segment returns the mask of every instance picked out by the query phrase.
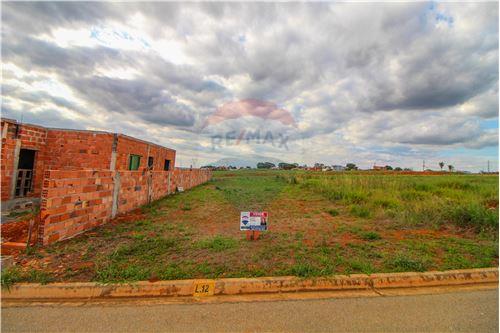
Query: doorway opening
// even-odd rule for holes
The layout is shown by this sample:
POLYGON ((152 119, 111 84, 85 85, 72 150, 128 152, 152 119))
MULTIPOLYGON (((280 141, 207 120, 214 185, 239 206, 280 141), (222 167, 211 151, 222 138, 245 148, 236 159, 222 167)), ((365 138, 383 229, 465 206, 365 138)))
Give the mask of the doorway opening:
POLYGON ((21 149, 19 156, 18 169, 17 176, 15 193, 15 197, 24 197, 29 194, 32 190, 33 184, 33 175, 35 159, 36 151, 28 149, 21 149))

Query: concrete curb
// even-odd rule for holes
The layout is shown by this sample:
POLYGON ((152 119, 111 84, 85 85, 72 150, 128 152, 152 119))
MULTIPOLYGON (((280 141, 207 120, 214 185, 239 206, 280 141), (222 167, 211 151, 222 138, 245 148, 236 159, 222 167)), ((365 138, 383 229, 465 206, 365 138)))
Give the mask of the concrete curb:
POLYGON ((340 275, 310 279, 303 279, 291 276, 279 277, 245 278, 234 278, 210 280, 178 280, 151 282, 143 281, 127 284, 101 284, 92 282, 54 283, 45 285, 24 283, 16 284, 7 289, 2 289, 2 299, 7 300, 44 300, 59 299, 68 300, 149 297, 166 297, 193 296, 200 285, 210 285, 210 290, 206 295, 232 295, 318 291, 338 291, 376 289, 427 287, 489 284, 498 282, 498 268, 473 269, 425 272, 421 273, 393 273, 340 275))

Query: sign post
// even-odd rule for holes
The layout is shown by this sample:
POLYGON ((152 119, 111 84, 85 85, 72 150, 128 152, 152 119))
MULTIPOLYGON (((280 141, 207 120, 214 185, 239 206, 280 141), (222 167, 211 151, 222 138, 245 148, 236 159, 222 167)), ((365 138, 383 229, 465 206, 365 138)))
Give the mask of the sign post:
POLYGON ((259 237, 261 231, 267 231, 268 216, 268 212, 241 212, 240 217, 240 231, 246 231, 246 236, 247 240, 257 240, 259 237))

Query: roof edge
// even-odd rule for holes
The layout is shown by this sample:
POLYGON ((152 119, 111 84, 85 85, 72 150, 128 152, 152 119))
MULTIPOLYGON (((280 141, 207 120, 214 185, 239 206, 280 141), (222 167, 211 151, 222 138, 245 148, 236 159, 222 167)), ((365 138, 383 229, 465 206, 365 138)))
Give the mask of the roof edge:
POLYGON ((152 145, 176 152, 176 150, 172 148, 166 147, 162 145, 155 143, 142 139, 131 136, 125 134, 106 131, 95 130, 79 129, 60 128, 54 127, 48 127, 40 125, 28 123, 21 123, 14 119, 7 118, 1 117, 0 119, 2 122, 13 123, 11 124, 30 126, 43 129, 50 130, 58 131, 79 132, 91 133, 100 134, 107 134, 120 136, 139 141, 148 145, 152 145))

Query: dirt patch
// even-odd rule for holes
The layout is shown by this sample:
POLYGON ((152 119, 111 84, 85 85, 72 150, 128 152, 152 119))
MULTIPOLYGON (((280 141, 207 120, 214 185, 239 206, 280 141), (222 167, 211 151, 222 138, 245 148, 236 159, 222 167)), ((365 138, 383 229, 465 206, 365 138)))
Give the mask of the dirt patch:
POLYGON ((36 241, 37 229, 36 221, 34 216, 30 214, 17 221, 5 223, 0 225, 0 230, 1 234, 2 242, 18 242, 22 243, 27 241, 30 221, 33 221, 32 239, 31 240, 33 244, 36 241))
POLYGON ((459 238, 463 238, 467 236, 471 237, 475 234, 471 231, 469 232, 466 230, 461 229, 461 230, 455 228, 449 227, 451 228, 443 228, 439 230, 423 229, 414 229, 398 230, 383 232, 382 237, 389 239, 401 240, 413 238, 424 238, 439 239, 452 237, 459 238))

